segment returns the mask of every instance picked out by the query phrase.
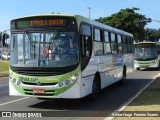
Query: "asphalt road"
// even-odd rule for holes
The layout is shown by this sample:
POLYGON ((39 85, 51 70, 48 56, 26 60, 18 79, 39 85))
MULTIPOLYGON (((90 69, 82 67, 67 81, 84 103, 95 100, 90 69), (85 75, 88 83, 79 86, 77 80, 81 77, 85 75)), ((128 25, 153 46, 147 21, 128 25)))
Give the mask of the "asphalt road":
MULTIPOLYGON (((20 112, 24 111, 29 111, 42 112, 42 115, 54 116, 53 118, 47 117, 42 119, 48 120, 51 119, 68 120, 72 119, 70 118, 77 120, 83 119, 92 120, 92 119, 97 120, 103 119, 109 115, 121 106, 127 101, 135 95, 146 85, 153 80, 156 76, 160 74, 159 70, 152 70, 148 69, 150 70, 135 71, 128 75, 127 80, 124 86, 118 84, 114 84, 102 90, 102 91, 99 97, 96 101, 88 101, 87 98, 72 100, 66 100, 58 99, 51 101, 40 100, 35 98, 21 97, 9 96, 8 91, 8 78, 1 78, 0 81, 0 111, 20 111, 20 112), (43 112, 46 111, 48 112, 43 112)), ((12 119, 14 118, 9 118, 12 119)), ((39 119, 38 117, 37 120, 39 119)))

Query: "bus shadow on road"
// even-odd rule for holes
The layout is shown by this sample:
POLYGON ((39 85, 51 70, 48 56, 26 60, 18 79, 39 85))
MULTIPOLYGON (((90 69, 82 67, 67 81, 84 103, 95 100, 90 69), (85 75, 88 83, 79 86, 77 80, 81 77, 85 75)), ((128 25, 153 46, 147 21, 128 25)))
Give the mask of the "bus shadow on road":
POLYGON ((120 87, 122 87, 117 84, 114 84, 102 90, 99 96, 96 100, 92 101, 88 99, 88 96, 83 98, 77 99, 53 99, 41 101, 38 103, 30 106, 28 107, 39 108, 50 109, 65 110, 63 109, 70 110, 80 110, 84 109, 89 110, 94 110, 95 107, 96 109, 96 111, 98 106, 102 109, 105 103, 104 99, 105 95, 110 94, 110 92, 114 90, 114 91, 120 87))
POLYGON ((91 101, 86 97, 79 99, 56 99, 48 101, 44 100, 43 101, 39 101, 39 103, 28 106, 31 108, 35 108, 39 110, 52 111, 53 111, 53 114, 56 113, 55 117, 59 117, 61 116, 57 116, 61 113, 62 116, 65 117, 105 117, 111 113, 115 108, 116 110, 117 104, 116 106, 115 101, 119 101, 118 100, 115 95, 114 97, 115 92, 122 88, 122 86, 120 86, 116 83, 102 90, 97 99, 93 101, 91 101), (69 115, 71 114, 72 116, 69 115), (63 112, 63 116, 62 114, 63 112))
POLYGON ((144 68, 146 69, 137 70, 140 71, 159 71, 160 69, 160 68, 144 68))
MULTIPOLYGON (((28 106, 31 108, 37 108, 41 110, 58 111, 70 111, 74 112, 78 111, 89 112, 95 112, 99 111, 102 114, 108 115, 123 104, 124 102, 128 100, 133 96, 140 90, 142 86, 150 81, 150 79, 127 79, 125 85, 120 85, 117 83, 113 84, 102 90, 98 98, 94 101, 89 101, 87 98, 87 97, 80 99, 56 99, 48 101, 39 101, 39 103, 28 106)), ((82 115, 83 117, 83 112, 82 115)))

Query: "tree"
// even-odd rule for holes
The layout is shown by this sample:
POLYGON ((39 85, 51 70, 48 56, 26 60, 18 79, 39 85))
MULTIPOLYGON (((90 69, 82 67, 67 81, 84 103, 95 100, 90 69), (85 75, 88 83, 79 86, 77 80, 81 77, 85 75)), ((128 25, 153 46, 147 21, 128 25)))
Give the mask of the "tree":
POLYGON ((0 32, 0 43, 2 39, 2 43, 3 47, 7 47, 8 46, 6 42, 6 41, 9 37, 10 36, 6 33, 4 33, 0 32))
POLYGON ((116 28, 121 29, 128 32, 133 34, 136 40, 144 40, 144 27, 146 24, 146 22, 140 22, 141 19, 148 19, 145 16, 135 12, 136 11, 140 9, 138 8, 127 8, 125 9, 121 9, 119 12, 112 15, 108 17, 103 17, 105 18, 100 17, 99 19, 96 19, 96 21, 112 26, 116 28))
POLYGON ((147 40, 149 41, 153 41, 154 42, 159 41, 160 37, 160 29, 151 29, 147 28, 146 31, 147 40))

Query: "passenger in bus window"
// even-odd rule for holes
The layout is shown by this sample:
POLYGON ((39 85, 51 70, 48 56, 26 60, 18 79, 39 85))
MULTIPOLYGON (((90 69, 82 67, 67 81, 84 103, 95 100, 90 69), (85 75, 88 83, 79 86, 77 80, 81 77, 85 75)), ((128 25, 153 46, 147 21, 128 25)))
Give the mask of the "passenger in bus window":
POLYGON ((77 41, 72 40, 74 41, 71 42, 71 46, 69 54, 70 54, 71 60, 76 61, 78 60, 78 45, 77 41))
POLYGON ((122 53, 122 47, 119 46, 118 49, 118 53, 122 53))
POLYGON ((65 39, 62 40, 61 47, 63 51, 62 53, 65 55, 67 55, 69 53, 70 45, 70 40, 68 36, 66 36, 65 39))
POLYGON ((72 43, 72 48, 70 49, 70 53, 73 54, 77 54, 78 50, 77 43, 75 42, 72 43))
POLYGON ((52 59, 51 50, 50 46, 44 46, 43 50, 42 51, 43 58, 46 59, 51 60, 52 59))

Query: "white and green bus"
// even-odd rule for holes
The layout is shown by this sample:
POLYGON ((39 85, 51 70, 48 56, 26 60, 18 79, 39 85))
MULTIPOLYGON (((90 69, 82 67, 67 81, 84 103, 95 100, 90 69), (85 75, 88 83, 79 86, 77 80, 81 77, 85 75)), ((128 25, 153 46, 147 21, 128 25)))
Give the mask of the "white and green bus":
POLYGON ((134 44, 135 46, 135 57, 134 64, 134 68, 138 70, 142 68, 142 69, 145 68, 159 68, 159 57, 158 48, 158 44, 155 42, 151 42, 147 41, 149 42, 145 41, 147 42, 139 42, 134 44))
POLYGON ((43 15, 37 15, 24 17, 11 20, 11 45, 10 68, 9 87, 9 91, 10 95, 19 96, 24 96, 42 98, 80 98, 84 97, 88 95, 92 98, 96 97, 101 89, 114 83, 118 81, 121 83, 123 83, 127 74, 133 71, 134 67, 133 46, 133 35, 124 31, 111 27, 89 19, 78 15, 50 14, 43 15))

